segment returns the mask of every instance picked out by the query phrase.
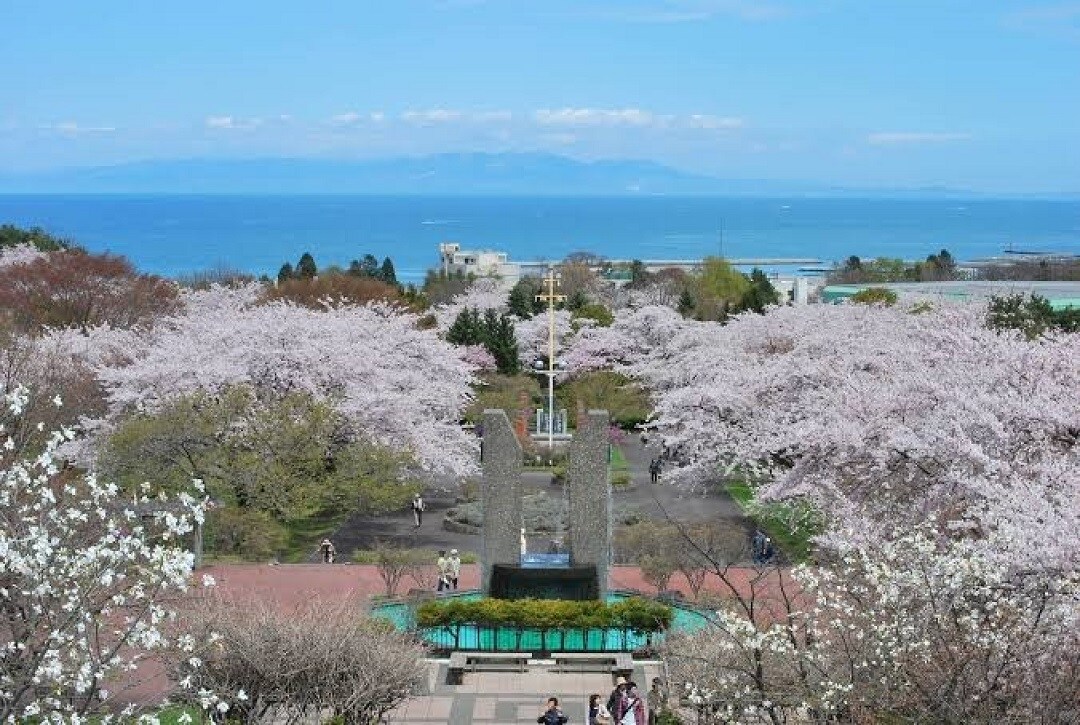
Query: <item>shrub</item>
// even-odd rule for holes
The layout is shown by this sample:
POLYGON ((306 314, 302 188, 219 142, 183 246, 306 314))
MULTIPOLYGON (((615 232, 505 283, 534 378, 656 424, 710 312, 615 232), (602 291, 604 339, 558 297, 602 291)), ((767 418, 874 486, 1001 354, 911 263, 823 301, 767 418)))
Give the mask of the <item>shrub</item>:
POLYGON ((285 549, 288 537, 285 528, 273 519, 268 511, 247 509, 232 506, 224 506, 211 511, 209 518, 210 547, 216 554, 228 556, 237 556, 246 561, 263 561, 273 558, 285 549))
POLYGON ((422 603, 416 610, 416 625, 421 628, 457 626, 467 624, 481 626, 508 626, 543 629, 606 628, 628 629, 640 632, 654 632, 670 627, 673 611, 666 605, 635 596, 612 604, 596 601, 541 600, 527 599, 518 600, 484 599, 471 601, 457 600, 434 600, 422 603))
POLYGON ((629 471, 616 471, 611 476, 611 486, 621 487, 630 486, 632 479, 629 471))
POLYGON ((870 287, 859 291, 850 297, 851 302, 857 304, 889 306, 895 305, 897 301, 898 297, 896 292, 890 289, 882 287, 870 287))
POLYGON ((327 300, 341 301, 353 304, 364 304, 375 301, 399 302, 401 297, 400 292, 397 287, 376 279, 367 277, 360 277, 344 274, 328 274, 312 278, 288 279, 273 287, 268 288, 261 299, 266 302, 283 299, 314 309, 323 309, 326 305, 327 300))
POLYGON ((395 632, 387 623, 369 618, 354 602, 332 603, 321 601, 295 611, 284 612, 268 601, 203 600, 189 615, 189 628, 203 637, 220 643, 173 662, 173 676, 191 678, 194 691, 203 688, 212 692, 245 692, 245 698, 234 701, 227 715, 248 723, 296 722, 320 721, 325 714, 340 716, 347 723, 374 723, 420 688, 424 681, 423 650, 406 635, 395 632), (203 666, 191 672, 191 662, 201 659, 203 666))

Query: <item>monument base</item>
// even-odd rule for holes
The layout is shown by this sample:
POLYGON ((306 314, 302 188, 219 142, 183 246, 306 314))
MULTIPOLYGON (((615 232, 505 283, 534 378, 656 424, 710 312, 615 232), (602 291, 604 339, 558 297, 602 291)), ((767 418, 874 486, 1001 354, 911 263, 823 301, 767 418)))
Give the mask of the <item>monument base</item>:
POLYGON ((502 599, 516 599, 531 598, 536 599, 593 600, 599 599, 600 591, 596 566, 561 567, 557 568, 540 568, 495 564, 492 570, 490 597, 502 599))

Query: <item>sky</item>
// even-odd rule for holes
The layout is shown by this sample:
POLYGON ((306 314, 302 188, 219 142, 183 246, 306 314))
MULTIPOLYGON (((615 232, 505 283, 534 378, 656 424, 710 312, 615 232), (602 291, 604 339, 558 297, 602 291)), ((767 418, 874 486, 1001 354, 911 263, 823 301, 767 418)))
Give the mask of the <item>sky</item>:
POLYGON ((993 192, 1080 192, 1080 1, 1002 0, 383 0, 118 2, 113 0, 1 0, 0 10, 0 172, 106 165, 149 159, 306 157, 356 159, 469 151, 546 151, 581 159, 645 159, 722 178, 783 180, 887 188, 943 186, 993 192))

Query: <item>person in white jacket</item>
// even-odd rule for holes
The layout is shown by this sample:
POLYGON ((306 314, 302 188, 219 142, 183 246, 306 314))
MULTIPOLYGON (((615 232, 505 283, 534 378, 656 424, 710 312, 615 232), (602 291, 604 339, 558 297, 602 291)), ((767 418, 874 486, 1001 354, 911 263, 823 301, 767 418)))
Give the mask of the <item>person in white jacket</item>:
POLYGON ((461 565, 461 559, 457 549, 451 549, 447 564, 449 579, 452 589, 456 591, 458 587, 461 565))

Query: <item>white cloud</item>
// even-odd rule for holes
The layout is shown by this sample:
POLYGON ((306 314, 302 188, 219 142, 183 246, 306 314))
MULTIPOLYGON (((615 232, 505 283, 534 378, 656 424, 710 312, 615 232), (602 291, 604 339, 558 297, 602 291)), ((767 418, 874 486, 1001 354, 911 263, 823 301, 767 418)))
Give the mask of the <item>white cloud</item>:
POLYGON ((239 119, 232 116, 210 116, 205 119, 205 124, 207 128, 221 130, 248 130, 256 128, 262 125, 262 119, 258 118, 244 119, 239 119))
POLYGON ((71 137, 96 133, 108 133, 116 131, 116 128, 112 126, 83 126, 73 121, 66 121, 39 127, 45 130, 53 131, 62 135, 71 137))
POLYGON ((357 122, 362 118, 361 114, 354 112, 345 112, 330 117, 330 122, 334 124, 349 125, 357 122))
POLYGON ((431 109, 427 110, 410 110, 401 114, 401 119, 407 123, 423 125, 452 122, 460 120, 463 115, 460 111, 444 109, 431 109))
POLYGON ((543 109, 536 111, 533 115, 535 121, 542 125, 591 126, 616 126, 620 125, 639 126, 649 126, 657 122, 657 118, 650 112, 634 108, 614 109, 564 108, 560 109, 543 109))
POLYGON ((499 111, 490 111, 474 113, 471 117, 474 121, 482 123, 504 123, 513 120, 513 115, 511 111, 501 110, 499 111))
POLYGON ((372 122, 377 123, 382 123, 386 117, 384 112, 380 111, 376 111, 369 114, 369 118, 372 122))
POLYGON ((741 128, 744 124, 744 120, 736 117, 722 117, 706 114, 691 114, 688 118, 687 122, 690 127, 694 128, 714 130, 715 129, 734 129, 741 128))
POLYGON ((867 135, 866 142, 872 145, 891 145, 910 144, 939 143, 970 140, 972 135, 965 133, 952 132, 948 133, 934 132, 874 132, 867 135))

